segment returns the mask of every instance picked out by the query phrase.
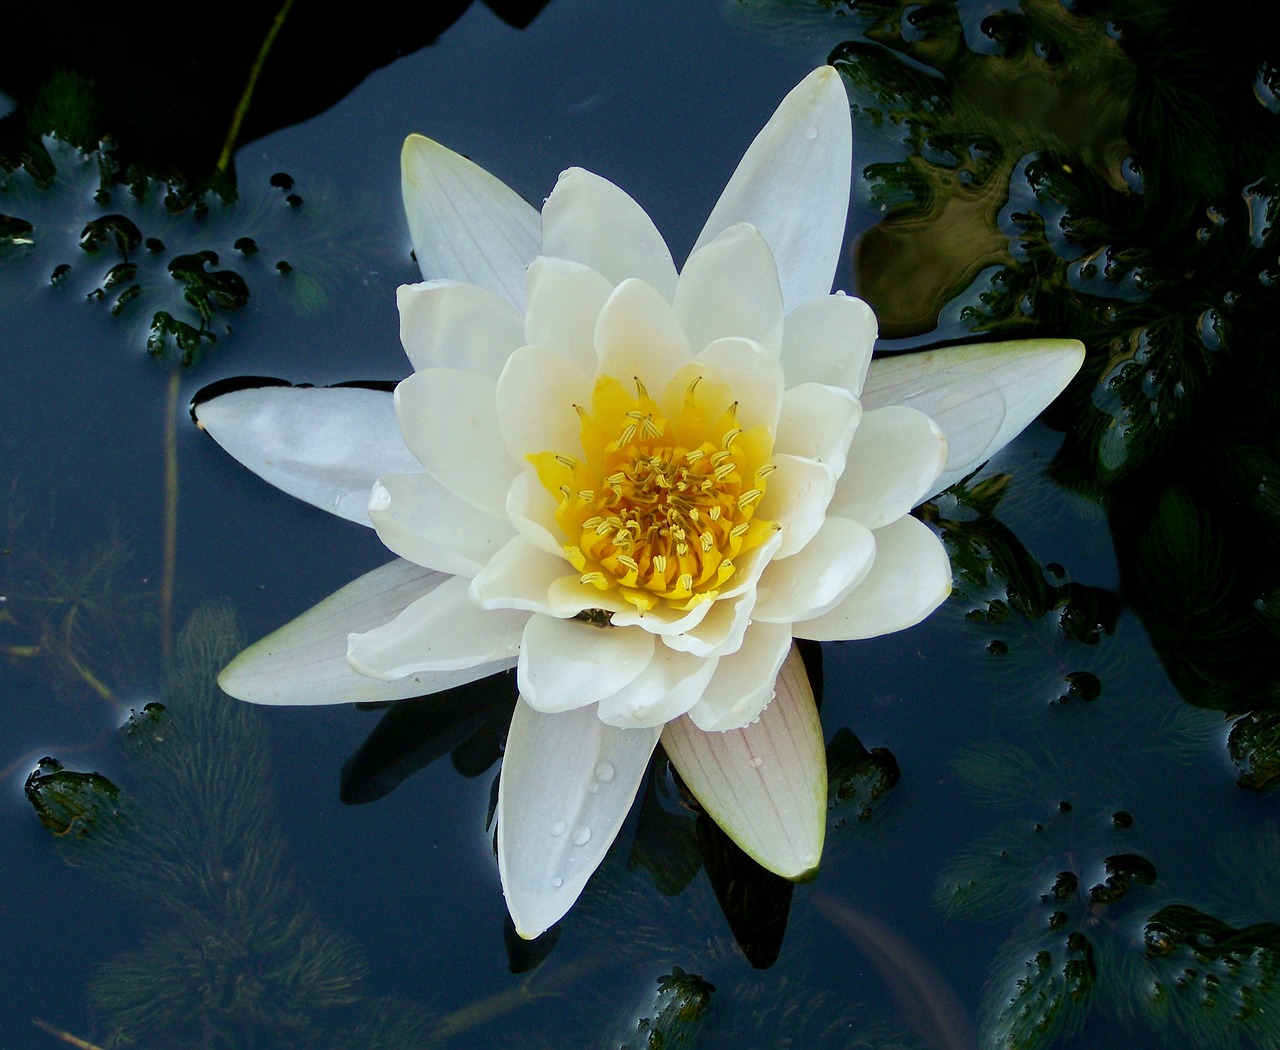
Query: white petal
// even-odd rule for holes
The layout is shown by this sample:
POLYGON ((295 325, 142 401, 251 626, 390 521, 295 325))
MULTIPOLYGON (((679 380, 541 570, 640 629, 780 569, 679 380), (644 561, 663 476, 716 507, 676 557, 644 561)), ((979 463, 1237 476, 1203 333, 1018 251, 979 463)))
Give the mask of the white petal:
POLYGON ((501 181, 461 155, 419 134, 410 134, 401 152, 401 191, 417 263, 424 279, 447 278, 486 287, 520 307, 525 300, 525 266, 537 254, 541 225, 537 211, 501 181))
POLYGON ((775 557, 784 558, 792 555, 810 541, 822 525, 827 507, 835 488, 834 474, 826 465, 807 458, 777 453, 771 460, 777 469, 768 477, 764 495, 756 511, 756 518, 780 523, 783 530, 782 541, 775 557))
POLYGON ((404 204, 417 261, 425 279, 450 278, 493 290, 519 308, 523 302, 525 265, 538 253, 540 222, 538 212, 498 179, 460 155, 421 135, 410 135, 404 143, 401 160, 404 204))
POLYGON ((553 714, 539 713, 521 700, 516 706, 508 735, 499 785, 497 842, 499 870, 509 911, 518 933, 525 938, 535 938, 567 913, 614 840, 627 815, 660 733, 657 729, 623 729, 602 724, 591 707, 553 714))
MULTIPOLYGON (((714 601, 703 601, 684 611, 666 602, 661 602, 646 612, 641 612, 635 606, 615 600, 616 610, 613 605, 606 605, 602 602, 596 603, 599 607, 613 610, 613 623, 620 627, 635 626, 652 633, 662 635, 678 635, 691 630, 703 621, 714 605, 714 601)), ((597 594, 610 594, 596 590, 597 594)))
POLYGON ((519 311, 497 293, 475 285, 439 280, 397 288, 401 342, 415 371, 435 367, 459 368, 496 377, 513 351, 524 343, 524 321, 519 311))
POLYGON ((521 695, 536 710, 547 712, 563 711, 593 703, 622 689, 642 673, 654 656, 654 637, 646 632, 633 629, 602 628, 577 621, 534 614, 525 627, 518 663, 518 678, 521 695))
POLYGON ((910 516, 905 516, 896 522, 875 531, 876 553, 874 562, 865 580, 830 611, 820 616, 793 624, 793 634, 798 637, 825 641, 874 637, 910 627, 927 617, 951 592, 951 568, 942 543, 925 524, 910 516))
POLYGON ((498 380, 496 393, 498 420, 507 449, 514 462, 525 464, 527 454, 549 451, 575 456, 581 455, 581 421, 573 406, 590 406, 594 379, 566 357, 544 347, 524 346, 512 355, 498 380))
POLYGON ((588 266, 559 258, 539 257, 530 265, 527 273, 524 342, 550 348, 570 359, 586 372, 594 374, 598 365, 593 336, 598 315, 614 289, 614 285, 588 266))
POLYGON ((747 224, 736 224, 723 231, 703 247, 691 254, 680 274, 674 295, 674 306, 688 336, 695 354, 718 338, 740 337, 758 342, 775 360, 781 351, 783 323, 782 297, 774 258, 759 231, 747 224))
POLYGON ((716 600, 705 617, 698 623, 680 633, 664 633, 660 635, 663 643, 672 649, 701 657, 724 656, 734 652, 740 647, 756 601, 755 589, 752 587, 733 597, 723 597, 716 600))
POLYGON ((367 510, 370 489, 379 475, 416 473, 422 469, 403 441, 388 392, 353 387, 317 388, 280 385, 236 390, 196 404, 193 410, 198 423, 231 455, 263 479, 287 493, 348 520, 370 525, 367 510))
POLYGON ((751 626, 742 646, 737 652, 722 658, 702 698, 689 712, 689 717, 697 727, 705 732, 721 732, 744 727, 756 720, 774 695, 777 677, 792 645, 790 625, 757 623, 751 626))
POLYGON ((639 280, 625 280, 615 289, 599 315, 594 338, 599 358, 599 372, 613 376, 625 384, 638 376, 655 396, 660 393, 670 377, 691 359, 690 345, 672 307, 651 285, 639 280))
POLYGON ((870 307, 858 298, 839 293, 803 302, 787 315, 784 324, 782 359, 789 386, 812 382, 845 387, 856 395, 861 393, 867 374, 878 329, 876 318, 870 307))
POLYGON ((394 620, 366 632, 349 634, 346 659, 357 672, 386 680, 398 679, 425 671, 451 671, 516 657, 527 614, 507 609, 492 611, 479 609, 468 597, 469 579, 452 576, 426 595, 409 604, 394 620))
POLYGON ((622 617, 625 621, 627 616, 636 612, 635 607, 624 600, 616 590, 602 591, 594 586, 582 583, 577 571, 567 570, 565 574, 561 575, 550 584, 547 595, 551 615, 563 618, 569 618, 589 610, 603 610, 614 614, 616 624, 622 625, 617 618, 622 617))
POLYGON ((747 150, 711 214, 695 246, 696 251, 734 223, 748 222, 760 229, 776 260, 786 309, 830 291, 843 239, 851 185, 852 133, 848 99, 838 71, 826 65, 810 74, 788 94, 747 150))
POLYGON ((743 338, 724 338, 711 343, 700 352, 689 367, 694 370, 706 367, 726 378, 738 406, 736 417, 739 425, 747 429, 761 424, 775 429, 782 404, 784 384, 783 370, 775 358, 758 343, 743 338))
POLYGON ((919 409, 934 419, 947 437, 949 452, 947 464, 933 489, 936 493, 969 474, 1016 436, 1065 388, 1084 362, 1084 346, 1076 340, 1040 339, 962 346, 878 359, 871 366, 863 396, 864 409, 899 403, 919 409))
POLYGON ((457 575, 474 576, 511 537, 514 531, 508 522, 495 518, 459 499, 428 474, 385 476, 375 483, 369 501, 369 515, 382 542, 395 553, 415 563, 457 575))
POLYGON ((717 666, 718 659, 697 657, 656 645, 651 661, 633 681, 615 693, 601 700, 598 706, 598 717, 606 723, 619 726, 656 727, 687 712, 701 697, 717 666))
POLYGON ((876 556, 876 543, 871 531, 858 522, 828 515, 821 528, 811 541, 792 557, 772 562, 765 571, 757 588, 759 593, 753 616, 756 621, 786 623, 815 617, 831 609, 868 576, 876 556))
POLYGON ((839 481, 828 512, 855 520, 872 529, 877 529, 899 519, 931 493, 938 491, 937 478, 947 460, 947 441, 941 430, 929 417, 914 409, 903 406, 888 406, 866 412, 849 448, 849 465, 839 481))
POLYGON ((448 579, 444 574, 398 559, 353 581, 280 629, 241 652, 219 675, 219 684, 230 696, 256 703, 279 705, 312 705, 401 699, 445 690, 514 666, 515 656, 461 670, 415 674, 390 682, 361 675, 351 668, 346 658, 347 639, 350 632, 367 630, 390 620, 407 606, 448 579))
POLYGON ((847 452, 862 415, 861 404, 847 388, 813 383, 806 383, 788 389, 784 395, 775 438, 775 450, 814 460, 828 467, 834 476, 840 476, 845 469, 847 452))
POLYGON ((430 369, 413 373, 395 388, 395 408, 405 442, 429 472, 457 497, 498 518, 505 515, 506 493, 521 467, 510 456, 500 434, 496 396, 497 380, 478 373, 446 369, 430 369))
POLYGON ((517 535, 495 554, 471 582, 471 598, 478 606, 485 609, 518 609, 555 615, 549 601, 548 592, 552 584, 561 577, 570 576, 576 579, 577 574, 565 558, 536 547, 522 536, 517 535))
POLYGON ((818 865, 825 834, 827 776, 822 734, 812 692, 799 652, 793 648, 776 680, 776 694, 757 721, 740 729, 707 733, 697 728, 689 717, 670 723, 662 733, 663 746, 680 776, 715 822, 750 856, 767 869, 792 880, 811 874, 818 865))
POLYGON ((564 546, 559 526, 555 519, 555 513, 558 508, 558 501, 541 482, 535 470, 530 465, 513 482, 508 492, 506 505, 507 517, 518 533, 535 546, 548 553, 564 557, 564 546))
POLYGON ((676 273, 669 249, 647 213, 624 191, 606 179, 580 168, 571 168, 563 172, 542 210, 542 254, 574 261, 592 268, 616 286, 629 278, 639 278, 658 290, 669 302, 675 289, 676 273))

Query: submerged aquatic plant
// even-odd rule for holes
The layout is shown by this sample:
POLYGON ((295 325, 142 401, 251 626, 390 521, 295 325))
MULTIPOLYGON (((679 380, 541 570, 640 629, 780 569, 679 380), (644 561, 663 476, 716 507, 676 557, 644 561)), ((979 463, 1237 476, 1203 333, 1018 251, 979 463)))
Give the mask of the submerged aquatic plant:
POLYGON ((322 923, 295 883, 273 801, 266 731, 248 709, 225 705, 213 683, 216 671, 242 643, 233 612, 225 605, 210 605, 196 612, 180 634, 161 703, 134 713, 122 732, 127 761, 115 784, 102 775, 75 772, 48 758, 28 781, 27 793, 66 862, 85 868, 146 908, 149 929, 143 946, 102 964, 89 992, 108 1034, 106 1045, 353 1047, 406 1045, 433 1045, 431 1016, 415 1004, 371 997, 362 985, 367 966, 356 941, 322 923))
MULTIPOLYGON (((0 592, 5 596, 0 609, 0 657, 14 666, 37 674, 51 684, 55 697, 77 705, 86 698, 118 703, 117 690, 134 676, 138 669, 131 656, 137 636, 154 622, 154 594, 148 591, 134 569, 131 544, 118 527, 72 555, 45 548, 31 536, 31 529, 11 526, 4 548, 6 556, 0 564, 0 592)), ((16 484, 10 509, 18 502, 16 484)))
POLYGON ((1062 340, 963 348, 871 363, 874 319, 861 301, 829 292, 845 226, 850 158, 849 105, 837 72, 826 66, 793 89, 742 159, 681 272, 645 211, 616 186, 579 168, 565 172, 540 214, 485 171, 429 140, 411 137, 403 151, 406 209, 426 283, 400 290, 402 338, 415 371, 390 398, 371 390, 257 387, 197 400, 195 418, 233 454, 278 486, 351 519, 370 522, 401 560, 367 575, 237 658, 219 678, 229 694, 267 704, 393 699, 437 691, 516 664, 521 695, 508 734, 498 800, 498 859, 509 910, 522 936, 537 936, 567 912, 619 831, 658 740, 701 805, 747 853, 776 874, 799 879, 816 869, 822 846, 826 781, 817 713, 791 638, 864 638, 916 624, 949 593, 951 572, 938 538, 908 511, 923 497, 963 476, 1009 440, 1064 387, 1081 363, 1080 344, 1062 340))

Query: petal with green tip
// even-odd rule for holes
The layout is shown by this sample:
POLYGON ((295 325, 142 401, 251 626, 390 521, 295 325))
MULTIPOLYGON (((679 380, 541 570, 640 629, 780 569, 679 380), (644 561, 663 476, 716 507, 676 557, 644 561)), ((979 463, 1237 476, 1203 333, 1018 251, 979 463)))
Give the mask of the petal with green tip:
POLYGON ((777 677, 774 698, 752 725, 722 732, 703 732, 686 716, 667 724, 662 733, 663 746, 680 776, 710 816, 742 850, 767 869, 788 879, 802 879, 817 869, 825 835, 827 775, 822 733, 811 687, 799 652, 793 647, 777 677))

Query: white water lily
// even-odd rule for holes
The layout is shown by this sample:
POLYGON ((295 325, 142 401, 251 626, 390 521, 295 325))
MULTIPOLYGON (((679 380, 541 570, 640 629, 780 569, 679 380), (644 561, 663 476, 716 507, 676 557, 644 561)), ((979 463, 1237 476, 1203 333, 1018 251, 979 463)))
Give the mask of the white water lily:
POLYGON ((219 678, 228 694, 259 703, 319 703, 402 698, 438 691, 516 665, 520 692, 503 757, 498 810, 498 861, 509 910, 520 934, 535 937, 567 912, 621 828, 658 740, 709 814, 758 862, 791 879, 811 873, 822 851, 826 781, 821 726, 792 639, 859 639, 911 627, 949 594, 950 566, 938 537, 909 511, 974 468, 1024 427, 1071 379, 1084 356, 1080 343, 1046 340, 951 349, 871 362, 876 321, 864 302, 830 291, 843 237, 852 162, 849 106, 838 73, 824 66, 795 87, 749 148, 680 271, 646 212, 617 186, 580 168, 564 172, 540 213, 475 164, 420 136, 408 139, 402 156, 406 210, 425 283, 400 288, 401 337, 414 370, 394 392, 266 386, 217 396, 196 405, 198 421, 233 455, 283 490, 373 528, 399 559, 359 579, 239 656, 219 678))

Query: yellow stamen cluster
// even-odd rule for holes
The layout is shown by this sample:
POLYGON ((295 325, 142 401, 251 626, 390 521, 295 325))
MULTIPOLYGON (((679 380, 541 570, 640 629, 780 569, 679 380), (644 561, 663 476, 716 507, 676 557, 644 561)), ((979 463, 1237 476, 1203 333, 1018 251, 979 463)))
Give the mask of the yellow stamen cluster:
MULTIPOLYGON (((723 385, 696 375, 676 379, 685 383, 680 409, 671 423, 637 378, 633 395, 613 376, 598 377, 589 410, 575 405, 581 424, 582 459, 552 451, 529 455, 543 485, 560 500, 555 519, 567 540, 564 551, 584 582, 603 591, 614 590, 643 613, 665 598, 681 610, 715 598, 736 570, 735 558, 760 544, 778 526, 754 517, 771 471, 772 434, 766 426, 743 429, 736 421, 736 408, 723 385)), ((669 404, 680 398, 679 387, 663 399, 669 404)))

